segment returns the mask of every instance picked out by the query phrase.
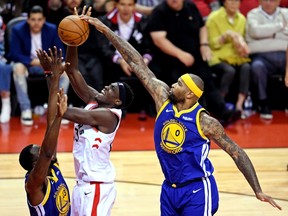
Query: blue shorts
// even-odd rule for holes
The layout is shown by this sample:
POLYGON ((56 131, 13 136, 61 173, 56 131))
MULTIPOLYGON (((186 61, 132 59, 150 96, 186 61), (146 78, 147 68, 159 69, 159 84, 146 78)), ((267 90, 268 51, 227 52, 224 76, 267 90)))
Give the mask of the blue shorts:
POLYGON ((202 216, 206 215, 209 216, 215 214, 218 209, 219 203, 219 196, 217 187, 216 182, 214 176, 208 177, 193 181, 189 184, 174 188, 165 181, 162 185, 161 195, 160 199, 161 205, 161 216, 202 216))

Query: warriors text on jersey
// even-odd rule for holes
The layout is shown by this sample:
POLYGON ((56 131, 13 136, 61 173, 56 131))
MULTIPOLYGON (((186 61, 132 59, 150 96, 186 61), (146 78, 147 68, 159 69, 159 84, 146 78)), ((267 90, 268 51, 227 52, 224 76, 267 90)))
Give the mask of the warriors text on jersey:
POLYGON ((184 184, 188 182, 210 176, 213 172, 214 168, 208 158, 207 159, 210 149, 210 143, 209 139, 205 137, 200 127, 200 113, 205 110, 197 103, 189 109, 178 112, 171 102, 168 99, 161 108, 157 116, 154 131, 154 139, 155 147, 160 164, 166 180, 169 184, 184 184))
MULTIPOLYGON (((44 199, 40 204, 36 206, 32 206, 29 202, 28 198, 27 200, 28 204, 30 213, 31 216, 69 216, 70 214, 70 197, 68 187, 65 181, 57 164, 58 163, 54 163, 51 168, 51 173, 52 175, 47 177, 48 179, 47 183, 48 182, 46 191, 44 199)), ((25 178, 26 178, 26 182, 27 181, 29 174, 27 174, 25 178)))
MULTIPOLYGON (((73 150, 75 171, 77 180, 81 180, 85 182, 114 182, 115 178, 115 170, 113 165, 110 159, 110 153, 115 136, 118 128, 120 124, 122 111, 120 109, 116 109, 112 108, 111 111, 117 116, 119 120, 116 128, 113 133, 107 134, 103 133, 96 128, 92 126, 88 125, 84 125, 75 123, 74 130, 74 141, 73 150)), ((88 111, 97 107, 97 103, 90 103, 84 108, 88 111)))

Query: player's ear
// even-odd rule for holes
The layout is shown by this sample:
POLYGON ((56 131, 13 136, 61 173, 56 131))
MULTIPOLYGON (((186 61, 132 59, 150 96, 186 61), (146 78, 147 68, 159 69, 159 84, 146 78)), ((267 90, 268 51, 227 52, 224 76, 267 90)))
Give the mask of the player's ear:
POLYGON ((195 94, 191 91, 187 91, 186 94, 186 98, 191 99, 194 95, 195 94))
POLYGON ((122 101, 119 99, 115 99, 114 102, 115 106, 117 107, 122 105, 122 101))

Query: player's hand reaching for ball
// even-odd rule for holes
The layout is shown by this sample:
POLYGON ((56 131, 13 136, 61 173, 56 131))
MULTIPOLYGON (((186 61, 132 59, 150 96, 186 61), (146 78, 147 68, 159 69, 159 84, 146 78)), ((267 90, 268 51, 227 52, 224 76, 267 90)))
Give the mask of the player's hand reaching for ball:
POLYGON ((49 56, 47 52, 40 49, 36 51, 38 57, 41 65, 45 71, 46 75, 49 75, 49 73, 54 75, 54 77, 60 77, 61 75, 71 63, 67 62, 65 64, 61 63, 63 62, 62 51, 61 49, 57 50, 57 47, 54 46, 53 49, 49 48, 49 56))
POLYGON ((102 33, 103 33, 103 30, 108 27, 102 23, 99 19, 85 15, 81 15, 80 18, 81 19, 87 22, 92 25, 94 25, 97 30, 102 33))

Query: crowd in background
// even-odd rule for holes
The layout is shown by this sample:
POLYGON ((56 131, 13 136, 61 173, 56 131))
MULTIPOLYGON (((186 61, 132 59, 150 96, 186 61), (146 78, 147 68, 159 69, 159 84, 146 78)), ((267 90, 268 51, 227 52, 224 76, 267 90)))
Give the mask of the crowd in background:
MULTIPOLYGON (((272 119, 272 106, 267 89, 270 77, 277 73, 283 77, 284 85, 288 86, 288 72, 286 72, 286 52, 288 37, 288 0, 178 0, 174 1, 185 1, 184 7, 177 11, 177 4, 173 5, 172 0, 38 0, 7 0, 0 3, 0 80, 1 108, 0 123, 9 122, 11 114, 11 86, 16 89, 17 99, 21 114, 21 123, 25 125, 33 125, 33 111, 27 86, 27 77, 44 76, 44 72, 34 51, 40 48, 46 50, 50 47, 55 46, 62 48, 65 56, 65 46, 57 36, 57 26, 64 17, 73 14, 74 6, 81 12, 84 5, 92 6, 92 16, 100 19, 118 35, 126 40, 136 48, 143 57, 145 62, 158 78, 170 85, 178 81, 175 79, 185 73, 193 73, 199 76, 204 80, 205 86, 204 96, 200 103, 225 125, 240 118, 244 119, 250 117, 245 111, 245 101, 249 95, 253 96, 254 107, 263 119, 272 119), (23 17, 22 21, 12 26, 11 22, 18 17, 23 17)), ((95 89, 99 91, 108 83, 120 80, 128 82, 133 87, 136 97, 135 103, 140 107, 137 111, 152 116, 156 115, 152 100, 135 76, 129 66, 106 38, 90 26, 90 34, 88 40, 82 45, 78 47, 79 59, 79 68, 86 82, 95 89)), ((69 83, 64 73, 60 84, 67 94, 69 83)), ((288 109, 288 87, 282 94, 284 106, 288 109)), ((37 94, 37 89, 32 93, 37 94)))

